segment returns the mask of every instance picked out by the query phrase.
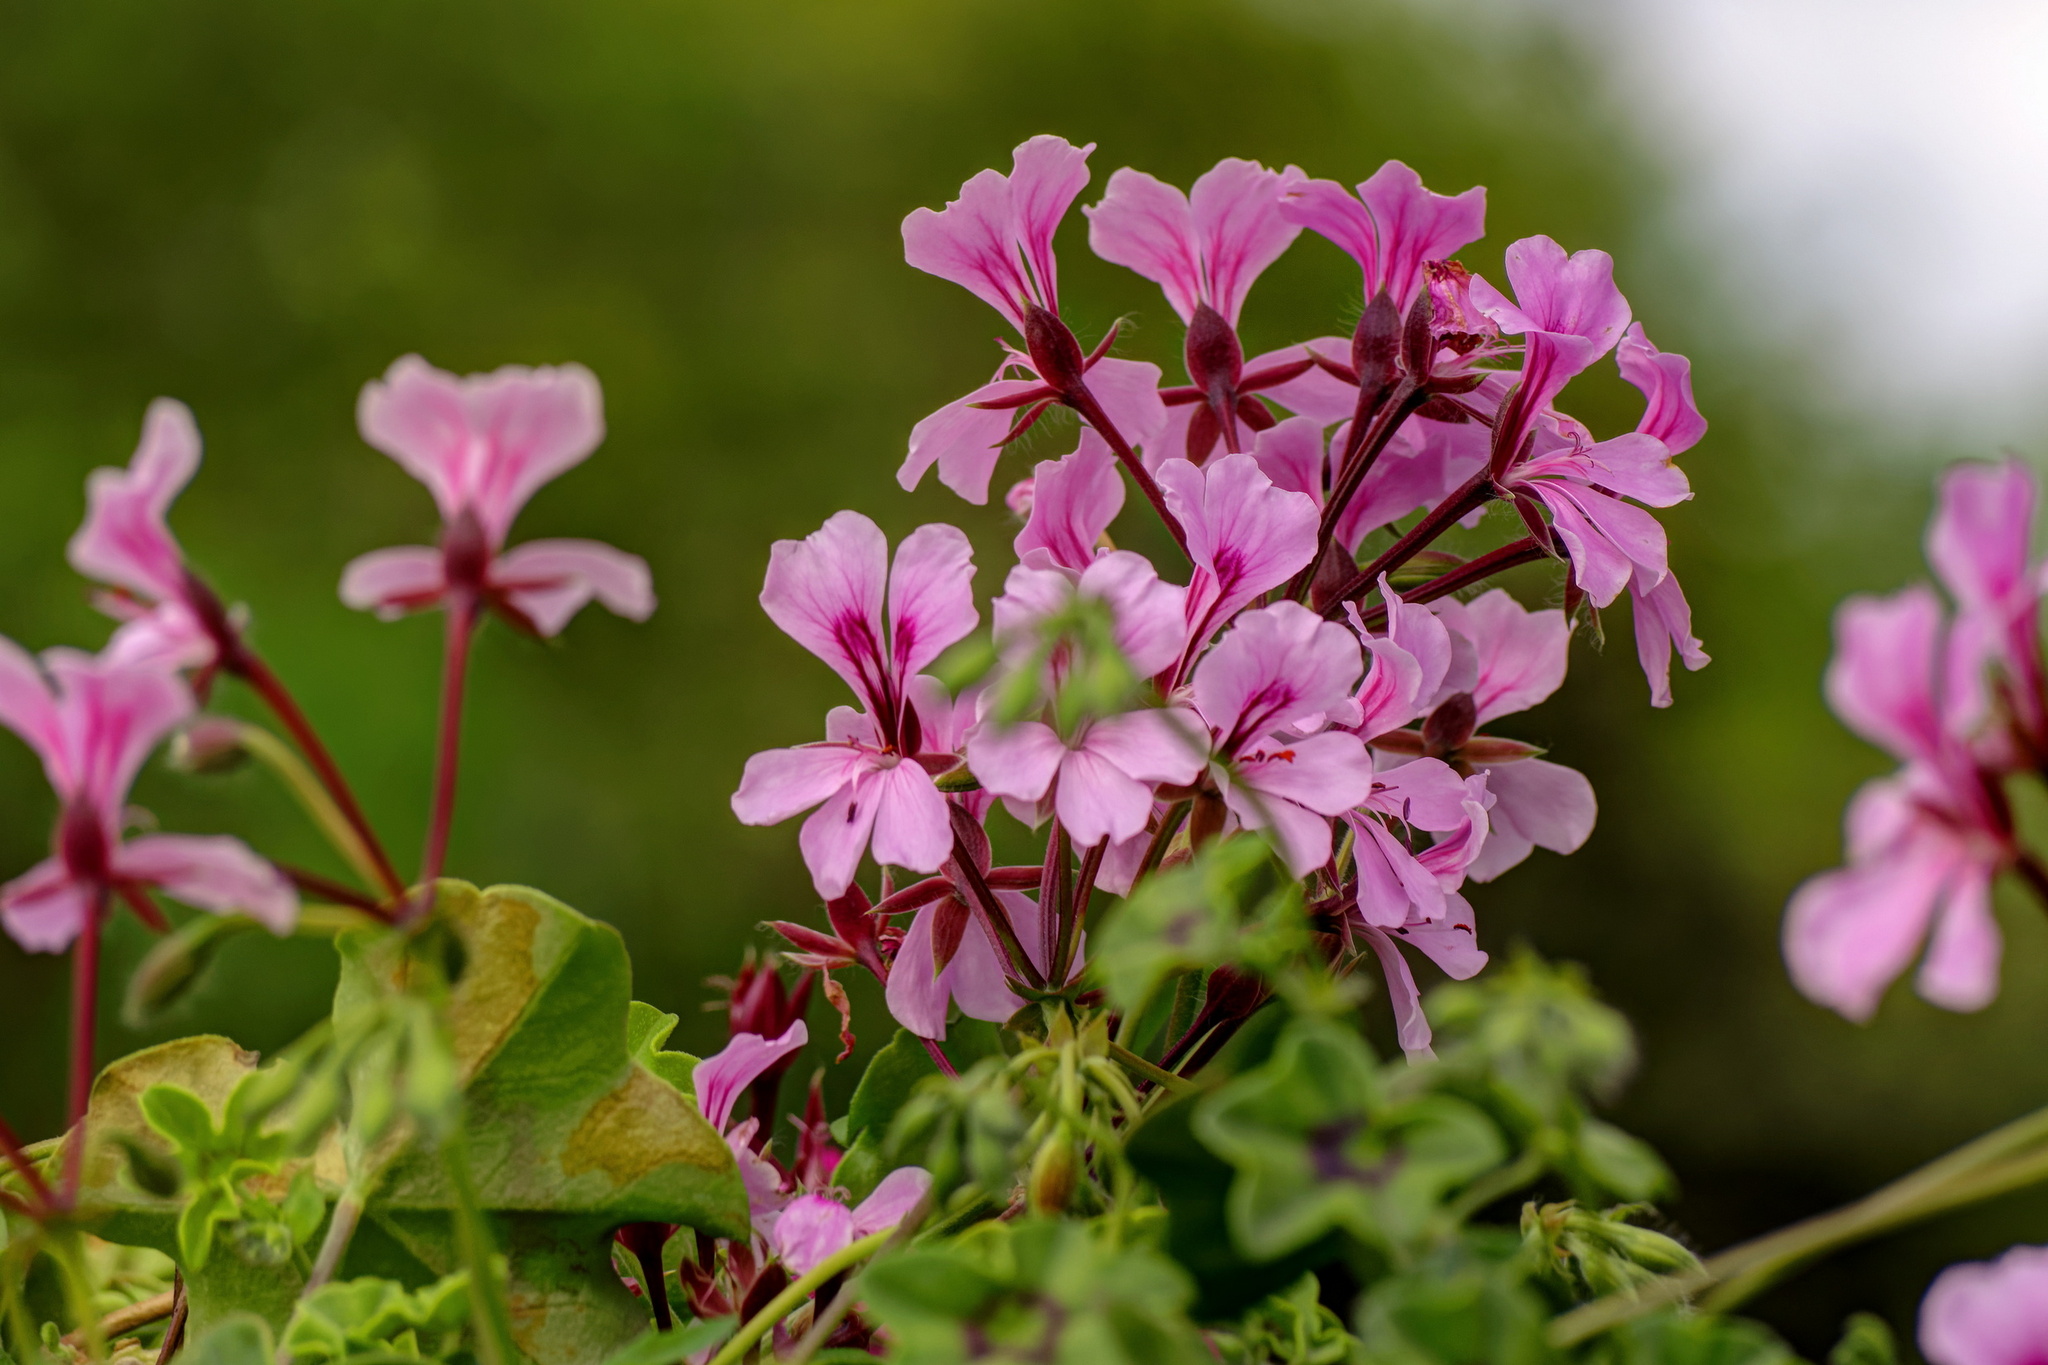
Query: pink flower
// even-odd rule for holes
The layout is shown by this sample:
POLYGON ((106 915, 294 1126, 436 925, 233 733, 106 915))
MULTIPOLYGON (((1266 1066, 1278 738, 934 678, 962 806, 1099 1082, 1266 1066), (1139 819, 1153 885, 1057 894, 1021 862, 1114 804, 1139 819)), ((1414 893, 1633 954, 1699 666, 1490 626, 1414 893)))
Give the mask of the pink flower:
POLYGON ((1410 965, 1396 946, 1404 944, 1421 952, 1452 980, 1467 980, 1486 966, 1488 955, 1477 948, 1474 910, 1463 896, 1453 892, 1446 895, 1447 911, 1441 919, 1386 929, 1369 926, 1354 931, 1371 947, 1380 960, 1397 1026, 1397 1041, 1411 1060, 1432 1058, 1432 1033, 1410 965))
POLYGON ((182 551, 166 524, 168 508, 196 472, 201 456, 200 436, 188 407, 172 399, 159 397, 146 412, 141 440, 127 469, 97 468, 88 479, 88 517, 67 547, 68 562, 84 576, 113 587, 98 600, 103 609, 124 621, 109 649, 113 658, 136 664, 158 664, 167 668, 204 668, 216 662, 230 624, 214 594, 188 572, 182 551))
MULTIPOLYGON (((892 1017, 912 1033, 941 1042, 946 1038, 949 1008, 956 1003, 966 1017, 1001 1024, 1027 1003, 1008 987, 1005 956, 958 885, 950 885, 918 909, 889 970, 884 996, 892 1017)), ((995 896, 1033 965, 1043 972, 1050 969, 1040 942, 1043 927, 1037 902, 1022 892, 996 889, 995 896)), ((1080 971, 1080 956, 1077 952, 1074 972, 1080 971)))
POLYGON ((1304 494, 1276 488, 1251 454, 1232 454, 1198 468, 1184 460, 1169 460, 1158 469, 1158 480, 1167 504, 1183 527, 1194 568, 1186 599, 1187 657, 1191 659, 1236 613, 1307 566, 1316 553, 1318 517, 1314 502, 1304 494))
MULTIPOLYGON (((1950 656, 1952 671, 1948 683, 1961 726, 1970 727, 1991 714, 1993 693, 2016 722, 2023 745, 2037 749, 2048 739, 2048 718, 2042 711, 2044 685, 2038 617, 2043 571, 2030 562, 2030 534, 2038 493, 2032 473, 2016 459, 1998 464, 1968 463, 1953 467, 1941 481, 1940 504, 1927 533, 1926 556, 1959 609, 1950 656)), ((2013 766, 2026 766, 2024 756, 1995 752, 2002 747, 1994 738, 1985 757, 2013 766)))
POLYGON ((1484 845, 1492 799, 1483 773, 1464 778, 1440 760, 1422 758, 1376 774, 1372 793, 1344 818, 1357 835, 1354 853, 1357 869, 1356 913, 1364 926, 1386 929, 1441 920, 1447 911, 1447 894, 1456 892, 1484 845), (1440 836, 1418 852, 1389 826, 1440 836))
POLYGON ((723 1136, 738 1166, 748 1196, 753 1230, 757 1236, 768 1236, 788 1200, 781 1171, 754 1147, 762 1116, 757 1114, 735 1125, 731 1114, 738 1100, 762 1074, 779 1065, 808 1043, 807 1025, 799 1018, 773 1040, 752 1032, 737 1032, 723 1050, 698 1062, 691 1075, 700 1115, 723 1136))
POLYGON ((1446 259, 1484 235, 1485 189, 1475 188, 1453 197, 1428 192, 1415 172, 1398 161, 1389 161, 1358 187, 1356 197, 1335 181, 1310 179, 1296 167, 1287 168, 1280 209, 1286 220, 1319 233, 1353 257, 1364 272, 1364 295, 1369 299, 1384 290, 1403 315, 1424 286, 1423 262, 1446 259))
POLYGON ((932 1185, 932 1176, 920 1167, 902 1167, 887 1174, 863 1203, 849 1210, 841 1198, 829 1193, 804 1194, 790 1202, 776 1222, 772 1242, 775 1251, 792 1276, 802 1276, 859 1239, 896 1226, 918 1205, 932 1185))
POLYGON ((1096 561, 1101 539, 1122 508, 1126 492, 1114 456, 1098 433, 1084 428, 1077 449, 1058 461, 1039 462, 1032 480, 1025 525, 1013 543, 1021 563, 1032 568, 1058 567, 1079 573, 1096 561))
POLYGON ((494 373, 457 377, 409 355, 394 362, 383 379, 365 385, 357 406, 363 438, 427 486, 442 514, 444 530, 439 548, 397 547, 360 555, 344 571, 340 592, 346 605, 392 617, 442 604, 455 591, 494 608, 516 625, 547 637, 556 634, 593 598, 620 616, 643 621, 656 606, 645 561, 596 541, 539 539, 506 551, 503 544, 518 513, 540 487, 585 459, 603 437, 602 399, 596 378, 581 366, 501 368, 494 373))
POLYGON ((930 415, 914 427, 898 481, 911 490, 936 463, 941 482, 969 501, 982 504, 1001 449, 1055 402, 1076 408, 1092 426, 1106 419, 1132 446, 1149 446, 1166 417, 1158 392, 1158 366, 1083 354, 1059 318, 1053 237, 1064 214, 1089 177, 1085 161, 1094 144, 1078 149, 1057 136, 1041 135, 1016 148, 1011 176, 987 169, 970 179, 944 210, 916 209, 902 223, 907 263, 962 286, 995 308, 1019 331, 1027 349, 1009 348, 990 382, 930 415))
POLYGON ((1617 365, 1624 378, 1645 395, 1646 408, 1636 430, 1659 440, 1674 457, 1692 448, 1708 428, 1693 399, 1690 362, 1685 356, 1659 351, 1648 339, 1640 322, 1629 325, 1616 348, 1617 365))
POLYGON ((1980 1009, 1996 996, 2002 940, 1990 910, 1991 881, 2014 857, 2010 819, 2002 795, 1973 761, 1959 725, 1970 704, 1945 688, 1955 645, 1932 590, 1913 586, 1889 598, 1852 597, 1836 616, 1836 653, 1826 677, 1829 704, 1851 729, 1905 762, 1898 774, 1866 783, 1846 814, 1848 866, 1810 879, 1793 895, 1785 921, 1784 948, 1793 980, 1810 998, 1860 1022, 1873 1014, 1886 988, 1929 942, 1917 985, 1924 998, 1955 1011, 1980 1009))
POLYGON ((1282 602, 1243 615, 1193 672, 1191 703, 1211 731, 1216 779, 1229 809, 1246 828, 1269 829, 1282 856, 1298 877, 1327 864, 1332 853, 1329 819, 1362 803, 1373 791, 1372 758, 1357 736, 1332 728, 1297 736, 1297 728, 1344 706, 1361 669, 1361 651, 1352 633, 1293 602, 1282 602))
POLYGON ((1501 413, 1495 434, 1495 473, 1499 476, 1519 454, 1521 443, 1535 421, 1571 379, 1616 346, 1630 321, 1629 306, 1612 281, 1612 257, 1598 249, 1569 254, 1549 237, 1537 236, 1514 242, 1505 252, 1506 272, 1516 297, 1512 301, 1481 277, 1470 280, 1470 299, 1501 332, 1524 337, 1524 364, 1516 389, 1501 413))
POLYGON ((1301 230, 1280 216, 1281 175, 1251 161, 1226 159, 1196 181, 1191 196, 1128 167, 1112 175, 1103 202, 1089 209, 1091 245, 1097 254, 1160 284, 1187 329, 1183 356, 1192 387, 1166 395, 1179 412, 1157 445, 1163 454, 1181 454, 1199 465, 1221 440, 1226 452, 1245 449, 1243 430, 1256 431, 1272 424, 1272 414, 1248 395, 1300 376, 1310 368, 1306 355, 1279 362, 1263 356, 1248 374, 1236 330, 1243 301, 1256 277, 1284 252, 1301 230))
POLYGON ((287 878, 236 838, 155 834, 123 841, 127 793, 143 761, 162 739, 196 709, 190 692, 172 672, 54 649, 37 661, 12 643, 0 638, 0 721, 35 749, 62 804, 51 857, 0 889, 0 922, 26 950, 53 952, 65 949, 114 894, 145 910, 144 891, 150 888, 214 913, 243 912, 280 935, 289 932, 296 917, 297 898, 287 878))
POLYGON ((816 805, 821 807, 805 824, 799 841, 819 895, 829 901, 844 893, 869 846, 878 862, 922 872, 936 872, 950 854, 953 843, 946 799, 932 783, 932 773, 956 766, 957 756, 928 750, 924 729, 953 723, 944 686, 918 674, 979 621, 972 597, 971 549, 963 533, 947 525, 922 526, 903 541, 891 566, 886 537, 866 516, 844 510, 803 541, 776 541, 760 601, 770 617, 795 640, 830 665, 860 695, 866 709, 836 708, 828 716, 826 741, 754 755, 731 805, 743 824, 774 825, 816 805))
MULTIPOLYGON (((1410 417, 1394 435, 1347 505, 1335 528, 1337 540, 1353 552, 1369 533, 1422 507, 1433 507, 1485 466, 1490 432, 1478 422, 1455 423, 1410 417)), ((1319 420, 1297 415, 1257 434, 1251 454, 1276 487, 1308 495, 1320 510, 1327 500, 1328 457, 1319 420)), ((1349 424, 1338 426, 1329 445, 1341 452, 1349 424)))
POLYGON ((2048 1359, 2048 1247, 2015 1246, 1993 1262, 1957 1264, 1944 1270, 1931 1286, 1921 1306, 1918 1337, 1921 1352, 1932 1365, 2039 1365, 2048 1359))
POLYGON ((1691 610, 1675 575, 1669 572, 1645 590, 1642 582, 1648 576, 1639 568, 1630 578, 1633 624, 1639 660, 1650 686, 1652 706, 1661 708, 1671 706, 1673 699, 1670 687, 1671 656, 1675 651, 1689 671, 1697 671, 1711 661, 1698 638, 1692 635, 1691 610))

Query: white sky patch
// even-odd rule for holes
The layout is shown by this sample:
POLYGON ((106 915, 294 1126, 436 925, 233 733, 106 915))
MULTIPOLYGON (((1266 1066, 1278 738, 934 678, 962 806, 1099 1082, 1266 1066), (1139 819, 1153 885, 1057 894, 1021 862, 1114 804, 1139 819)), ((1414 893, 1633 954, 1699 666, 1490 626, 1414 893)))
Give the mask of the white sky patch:
POLYGON ((1714 259, 1730 300, 1766 329, 1839 341, 1817 357, 1843 399, 1885 418, 1973 443, 2008 442, 2039 450, 2048 413, 2048 2, 2029 0, 1557 0, 1558 6, 1609 61, 1618 90, 1645 118, 1653 147, 1671 157, 1682 178, 1673 229, 1714 259))

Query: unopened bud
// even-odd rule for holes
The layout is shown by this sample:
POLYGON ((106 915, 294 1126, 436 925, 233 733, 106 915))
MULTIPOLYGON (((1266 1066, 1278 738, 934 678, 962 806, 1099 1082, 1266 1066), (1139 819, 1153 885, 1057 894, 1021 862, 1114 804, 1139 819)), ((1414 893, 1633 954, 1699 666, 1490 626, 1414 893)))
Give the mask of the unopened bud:
POLYGON ((1024 331, 1028 352, 1039 375, 1046 385, 1065 397, 1082 389, 1087 357, 1072 332, 1057 315, 1036 304, 1027 304, 1024 331))
POLYGON ((1184 347, 1184 358, 1188 373, 1194 384, 1206 394, 1215 394, 1219 386, 1234 393, 1242 372, 1243 358, 1241 344, 1227 320, 1213 308, 1204 302, 1198 306, 1189 324, 1184 347))
POLYGON ((157 941, 130 977, 123 1004, 123 1020, 132 1028, 142 1028, 184 997, 227 938, 259 927, 250 919, 232 916, 200 915, 157 941))
POLYGON ((1403 323, 1400 311, 1383 288, 1368 301, 1352 338, 1352 364, 1360 385, 1360 413, 1367 416, 1376 409, 1396 379, 1403 323))
POLYGON ((1032 1161, 1028 1187, 1030 1206, 1033 1212, 1043 1215, 1058 1215, 1065 1212, 1071 1204, 1078 1184, 1081 1161, 1076 1143, 1062 1125, 1042 1143, 1032 1161))
POLYGON ((1459 692, 1439 704, 1424 721, 1422 731, 1426 752, 1437 757, 1458 752, 1466 742, 1471 739, 1477 723, 1476 705, 1470 692, 1459 692))
POLYGON ((247 762, 250 756, 242 741, 243 723, 227 717, 202 716, 185 727, 174 736, 168 752, 168 761, 175 770, 195 774, 217 774, 233 771, 247 762))

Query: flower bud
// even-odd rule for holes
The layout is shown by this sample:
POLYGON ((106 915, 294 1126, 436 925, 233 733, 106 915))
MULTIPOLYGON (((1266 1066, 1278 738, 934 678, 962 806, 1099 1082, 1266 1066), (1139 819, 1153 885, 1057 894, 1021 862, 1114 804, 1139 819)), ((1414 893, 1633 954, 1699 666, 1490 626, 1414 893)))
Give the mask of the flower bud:
POLYGON ((1032 1212, 1043 1215, 1056 1216, 1065 1212, 1071 1204, 1079 1180, 1081 1160, 1077 1145, 1062 1124, 1041 1144, 1032 1161, 1028 1186, 1028 1195, 1032 1212))
POLYGON ((186 726, 175 735, 169 748, 168 761, 175 770, 192 774, 211 775, 234 771, 246 763, 250 756, 242 741, 243 723, 228 717, 202 716, 186 726))

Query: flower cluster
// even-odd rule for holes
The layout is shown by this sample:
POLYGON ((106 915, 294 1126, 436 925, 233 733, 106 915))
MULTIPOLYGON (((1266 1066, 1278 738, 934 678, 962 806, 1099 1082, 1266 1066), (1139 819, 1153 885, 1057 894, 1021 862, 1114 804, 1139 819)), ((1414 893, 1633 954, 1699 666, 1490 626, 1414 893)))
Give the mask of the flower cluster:
POLYGON ((1671 654, 1704 665, 1653 509, 1691 495, 1674 459, 1703 435, 1685 358, 1657 351, 1631 317, 1606 255, 1531 237, 1506 250, 1507 295, 1454 258, 1484 233, 1484 191, 1440 196, 1395 161, 1356 188, 1230 158, 1183 191, 1126 167, 1085 212, 1093 250, 1157 283, 1186 328, 1184 384, 1114 354, 1115 330, 1086 348, 1061 316, 1054 235, 1089 179, 1089 148, 1044 135, 1017 147, 1010 174, 979 172, 943 210, 917 209, 902 225, 908 263, 972 291, 1015 329, 993 378, 917 424, 898 478, 909 489, 931 472, 968 502, 984 503, 1005 451, 1061 407, 1080 423, 1073 451, 1038 463, 1004 499, 1023 523, 991 615, 993 667, 957 695, 930 669, 980 627, 969 538, 949 525, 920 526, 892 552, 876 523, 851 510, 774 549, 760 600, 773 621, 847 681, 859 704, 829 713, 823 740, 755 755, 731 803, 742 822, 771 825, 807 812, 799 845, 836 933, 778 925, 813 966, 863 966, 883 981, 897 1021, 925 1038, 944 1039, 951 1007, 974 1019, 1006 1020, 1032 991, 1063 990, 1079 968, 1091 893, 1128 893, 1141 877, 1239 829, 1260 831, 1309 893, 1337 954, 1379 956, 1411 1050, 1430 1043, 1402 942, 1461 979, 1484 965, 1463 883, 1497 876, 1539 846, 1570 853, 1590 835, 1596 802, 1585 778, 1481 727, 1540 702, 1562 684, 1575 620, 1629 595, 1653 704, 1668 705, 1671 654), (1331 240, 1361 267, 1363 311, 1356 329, 1246 359, 1237 329, 1252 284, 1306 229, 1331 240), (1637 430, 1602 441, 1556 405, 1569 381, 1608 353, 1648 402, 1637 430), (1185 583, 1112 540, 1129 482, 1187 560, 1185 583), (1500 589, 1460 600, 1496 573, 1548 557, 1566 566, 1565 606, 1531 611, 1500 589), (1499 500, 1525 535, 1469 560, 1430 547, 1499 500), (994 866, 985 824, 995 804, 1047 834, 1038 863, 994 866), (884 870, 876 899, 855 884, 864 855, 884 870))

